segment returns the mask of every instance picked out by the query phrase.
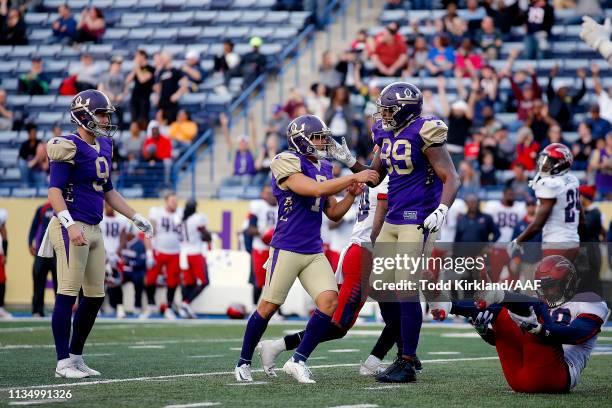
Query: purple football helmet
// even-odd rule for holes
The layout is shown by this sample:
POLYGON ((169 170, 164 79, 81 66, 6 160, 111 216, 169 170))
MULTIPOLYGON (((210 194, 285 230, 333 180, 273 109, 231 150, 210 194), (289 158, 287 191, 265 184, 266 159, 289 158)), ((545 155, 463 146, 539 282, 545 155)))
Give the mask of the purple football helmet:
POLYGON ((327 148, 331 145, 332 139, 331 131, 321 119, 314 115, 302 115, 290 122, 287 128, 287 138, 289 149, 306 156, 314 156, 322 159, 326 154, 327 148), (322 151, 318 150, 313 142, 313 138, 323 138, 323 144, 324 148, 322 151))
POLYGON ((108 97, 103 93, 97 90, 91 89, 78 93, 73 99, 70 105, 70 109, 71 121, 79 126, 92 133, 97 137, 101 136, 112 137, 117 130, 117 126, 111 124, 111 115, 115 110, 108 97), (96 116, 98 114, 105 114, 108 118, 108 124, 102 124, 96 116))
POLYGON ((397 129, 403 126, 420 115, 422 111, 423 97, 421 92, 417 86, 406 82, 394 82, 385 87, 381 92, 380 96, 376 103, 378 110, 375 116, 376 120, 380 119, 384 130, 389 131, 397 129))

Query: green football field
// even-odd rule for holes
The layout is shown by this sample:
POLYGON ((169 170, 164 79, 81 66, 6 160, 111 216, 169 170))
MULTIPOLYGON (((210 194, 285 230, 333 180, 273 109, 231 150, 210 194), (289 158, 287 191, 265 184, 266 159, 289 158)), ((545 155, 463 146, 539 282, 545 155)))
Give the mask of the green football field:
MULTIPOLYGON (((511 391, 505 381, 494 348, 484 343, 468 328, 447 324, 427 325, 422 329, 419 352, 425 368, 417 383, 401 385, 378 384, 371 378, 358 375, 359 362, 368 355, 381 327, 377 325, 357 325, 350 336, 342 340, 321 344, 311 358, 310 363, 317 384, 301 385, 280 371, 277 379, 267 379, 260 370, 254 372, 255 383, 238 385, 233 378, 233 366, 238 356, 245 322, 209 321, 179 322, 152 321, 148 323, 98 321, 85 348, 85 358, 89 365, 102 372, 102 377, 74 380, 54 379, 55 356, 49 321, 20 321, 0 323, 0 406, 27 405, 38 403, 44 405, 82 407, 188 407, 209 406, 232 407, 367 407, 436 406, 480 407, 485 406, 512 407, 612 407, 612 331, 609 327, 600 334, 600 340, 579 385, 570 395, 520 395, 511 391), (58 390, 57 396, 70 394, 72 398, 57 401, 35 399, 32 390, 58 390), (26 399, 9 398, 19 393, 26 399)), ((270 324, 265 338, 275 338, 289 331, 302 328, 303 322, 270 324)), ((280 367, 291 354, 285 352, 279 361, 280 367)), ((258 370, 261 364, 255 358, 254 365, 258 370)))

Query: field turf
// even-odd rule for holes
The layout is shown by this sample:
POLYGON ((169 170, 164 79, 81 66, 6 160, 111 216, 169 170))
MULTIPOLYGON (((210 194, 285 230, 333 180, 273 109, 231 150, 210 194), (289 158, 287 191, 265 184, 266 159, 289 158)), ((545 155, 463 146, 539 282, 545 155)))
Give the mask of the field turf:
MULTIPOLYGON (((322 344, 313 355, 309 363, 318 384, 300 385, 280 371, 277 379, 267 379, 260 370, 254 373, 255 384, 236 384, 233 374, 233 366, 238 356, 245 322, 212 321, 176 322, 153 321, 146 323, 125 320, 120 322, 98 321, 85 348, 85 359, 90 366, 102 372, 102 377, 74 380, 54 378, 55 356, 49 321, 24 321, 0 322, 0 406, 22 405, 37 402, 43 405, 79 407, 188 407, 209 406, 232 407, 336 407, 340 406, 375 407, 486 407, 612 407, 612 329, 606 328, 577 388, 567 395, 522 395, 512 392, 504 380, 495 349, 483 342, 468 328, 445 324, 427 325, 422 329, 419 352, 425 368, 417 383, 402 385, 377 384, 372 378, 358 376, 359 362, 367 356, 381 327, 377 325, 357 325, 350 336, 342 340, 322 344), (10 398, 10 390, 59 390, 70 391, 72 398, 61 401, 10 398)), ((270 324, 265 338, 276 338, 288 330, 302 329, 304 322, 270 324)), ((291 354, 285 352, 277 362, 281 366, 291 354)), ((253 361, 256 369, 261 368, 257 356, 253 361)))

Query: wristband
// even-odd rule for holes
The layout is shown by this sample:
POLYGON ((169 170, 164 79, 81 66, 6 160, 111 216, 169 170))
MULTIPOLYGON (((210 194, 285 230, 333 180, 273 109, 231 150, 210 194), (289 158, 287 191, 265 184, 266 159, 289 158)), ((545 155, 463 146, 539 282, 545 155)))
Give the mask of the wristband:
POLYGON ((75 224, 75 223, 70 214, 68 210, 63 210, 57 214, 57 216, 63 226, 67 229, 71 226, 75 224))

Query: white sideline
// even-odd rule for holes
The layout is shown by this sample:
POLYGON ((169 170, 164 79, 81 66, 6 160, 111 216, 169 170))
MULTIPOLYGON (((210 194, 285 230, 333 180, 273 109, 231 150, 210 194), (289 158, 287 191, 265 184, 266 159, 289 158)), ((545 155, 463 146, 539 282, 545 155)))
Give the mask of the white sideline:
MULTIPOLYGON (((242 342, 243 338, 231 338, 227 339, 195 339, 173 340, 163 340, 139 341, 133 342, 129 341, 121 342, 97 342, 87 343, 87 346, 116 346, 129 345, 138 346, 172 344, 197 343, 214 343, 237 342, 242 342)), ((12 345, 1 345, 0 350, 26 349, 47 348, 55 348, 55 345, 51 344, 31 345, 33 344, 22 344, 12 345)))
POLYGON ((163 408, 190 408, 203 407, 216 406, 221 404, 218 402, 201 402, 199 403, 182 404, 174 405, 168 405, 163 408))
MULTIPOLYGON (((162 380, 176 378, 205 377, 210 376, 233 375, 235 371, 224 371, 222 372, 193 373, 166 375, 146 377, 124 378, 90 381, 74 382, 58 384, 48 384, 20 387, 20 389, 43 388, 57 388, 77 386, 83 386, 132 382, 149 381, 162 380)), ((489 360, 498 360, 497 356, 489 357, 460 358, 452 359, 442 359, 422 360, 423 363, 442 363, 468 361, 489 360)), ((361 363, 347 363, 343 364, 331 364, 310 366, 309 369, 320 369, 346 367, 358 367, 361 363)), ((0 392, 6 392, 16 387, 14 386, 0 389, 0 392)), ((263 372, 263 369, 256 369, 252 372, 263 372)), ((276 370, 281 372, 281 369, 276 370)))
POLYGON ((62 402, 67 402, 70 400, 66 399, 40 399, 38 400, 14 401, 9 402, 8 406, 20 406, 39 405, 62 402))

